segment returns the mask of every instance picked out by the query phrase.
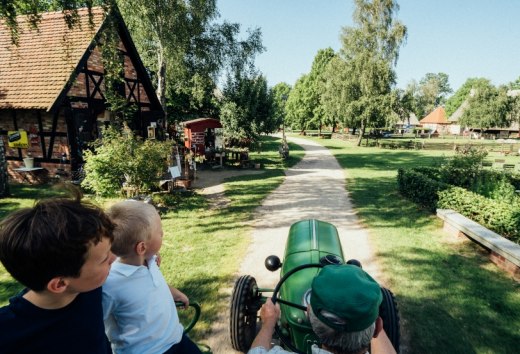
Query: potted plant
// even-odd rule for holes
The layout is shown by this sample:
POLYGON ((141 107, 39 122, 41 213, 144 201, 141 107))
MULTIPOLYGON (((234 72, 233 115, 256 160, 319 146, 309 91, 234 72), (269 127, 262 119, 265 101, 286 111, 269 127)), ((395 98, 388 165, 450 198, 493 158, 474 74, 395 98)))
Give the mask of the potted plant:
POLYGON ((34 168, 34 159, 31 154, 32 153, 27 153, 27 155, 23 160, 26 169, 27 168, 34 168))

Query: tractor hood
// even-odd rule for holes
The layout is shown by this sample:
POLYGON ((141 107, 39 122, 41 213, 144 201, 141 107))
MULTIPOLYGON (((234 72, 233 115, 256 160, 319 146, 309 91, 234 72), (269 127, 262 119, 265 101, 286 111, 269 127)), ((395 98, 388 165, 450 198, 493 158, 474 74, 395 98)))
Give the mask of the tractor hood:
MULTIPOLYGON (((343 263, 344 261, 341 245, 336 227, 332 224, 314 219, 303 220, 292 225, 290 229, 286 245, 283 265, 281 271, 281 277, 290 270, 300 265, 313 263, 315 264, 320 263, 321 258, 328 255, 336 255, 343 263)), ((286 282, 282 285, 280 292, 280 298, 295 303, 307 305, 303 298, 310 288, 313 279, 321 268, 308 268, 299 271, 289 277, 286 282)), ((294 341, 304 341, 303 332, 309 332, 310 326, 304 312, 289 306, 283 305, 281 322, 287 324, 296 330, 292 334, 294 341), (298 335, 299 329, 302 331, 302 336, 298 335)))

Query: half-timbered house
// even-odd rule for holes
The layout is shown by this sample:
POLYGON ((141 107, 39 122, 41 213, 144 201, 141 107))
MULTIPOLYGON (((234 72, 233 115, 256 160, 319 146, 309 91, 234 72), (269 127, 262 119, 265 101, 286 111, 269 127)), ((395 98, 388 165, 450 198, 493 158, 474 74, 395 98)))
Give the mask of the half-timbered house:
POLYGON ((146 137, 151 130, 159 128, 164 114, 149 77, 120 15, 116 12, 105 15, 102 8, 93 8, 90 17, 87 9, 78 10, 79 23, 72 28, 68 27, 61 12, 43 13, 38 28, 32 28, 25 16, 18 19, 20 35, 18 45, 12 45, 10 31, 0 22, 0 137, 4 142, 9 175, 12 179, 19 180, 27 179, 33 181, 39 177, 53 177, 62 176, 73 179, 83 164, 82 153, 88 147, 88 143, 100 137, 102 126, 108 125, 113 114, 106 100, 105 73, 101 52, 102 33, 107 30, 107 16, 115 17, 120 41, 118 49, 121 59, 124 63, 124 77, 118 90, 135 109, 131 129, 146 137), (34 168, 24 166, 23 159, 31 155, 34 160, 34 168))

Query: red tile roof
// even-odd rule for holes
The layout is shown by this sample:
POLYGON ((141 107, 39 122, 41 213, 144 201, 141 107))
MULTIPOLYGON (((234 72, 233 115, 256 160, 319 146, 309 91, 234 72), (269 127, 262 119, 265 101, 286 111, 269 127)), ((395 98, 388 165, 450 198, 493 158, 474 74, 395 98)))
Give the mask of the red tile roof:
POLYGON ((72 29, 68 28, 61 12, 44 13, 37 29, 31 29, 30 24, 25 16, 18 17, 20 34, 18 47, 11 44, 10 33, 6 27, 4 21, 0 22, 0 108, 33 109, 49 109, 57 98, 99 29, 103 18, 103 11, 100 7, 92 9, 95 26, 92 28, 89 24, 88 9, 77 10, 81 22, 72 29))
POLYGON ((443 107, 437 107, 437 108, 425 117, 419 121, 422 124, 446 124, 450 123, 447 120, 445 111, 443 107))

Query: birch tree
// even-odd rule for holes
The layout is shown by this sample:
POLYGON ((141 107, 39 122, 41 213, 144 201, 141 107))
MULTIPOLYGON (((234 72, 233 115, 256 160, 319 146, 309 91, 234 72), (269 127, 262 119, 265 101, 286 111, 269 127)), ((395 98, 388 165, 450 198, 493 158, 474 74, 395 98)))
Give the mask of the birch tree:
MULTIPOLYGON (((333 63, 344 72, 335 74, 344 77, 341 92, 345 95, 337 97, 344 101, 340 104, 345 104, 345 124, 361 130, 357 143, 360 144, 367 127, 375 127, 384 124, 385 118, 391 114, 393 99, 391 91, 395 83, 396 75, 394 69, 399 53, 399 49, 406 37, 406 27, 395 18, 399 7, 395 0, 355 0, 356 8, 353 17, 355 26, 343 28, 342 39, 343 44, 339 54, 344 64, 333 63)), ((328 92, 329 99, 334 99, 333 92, 328 92)), ((335 73, 329 70, 329 77, 335 73)), ((328 103, 333 107, 339 104, 328 103)))

